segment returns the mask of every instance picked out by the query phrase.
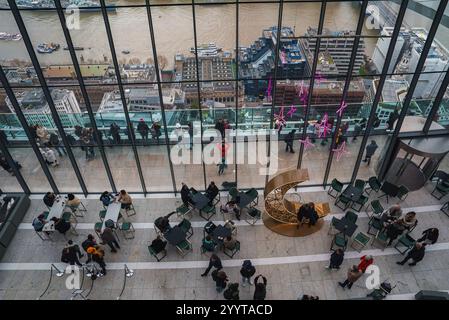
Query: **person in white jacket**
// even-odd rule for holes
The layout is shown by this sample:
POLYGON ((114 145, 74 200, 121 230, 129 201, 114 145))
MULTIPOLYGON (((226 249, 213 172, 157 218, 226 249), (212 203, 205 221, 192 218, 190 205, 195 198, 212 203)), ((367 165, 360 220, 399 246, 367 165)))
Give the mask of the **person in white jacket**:
POLYGON ((44 158, 48 164, 54 167, 58 166, 59 164, 56 154, 52 149, 48 148, 44 148, 41 152, 44 158))

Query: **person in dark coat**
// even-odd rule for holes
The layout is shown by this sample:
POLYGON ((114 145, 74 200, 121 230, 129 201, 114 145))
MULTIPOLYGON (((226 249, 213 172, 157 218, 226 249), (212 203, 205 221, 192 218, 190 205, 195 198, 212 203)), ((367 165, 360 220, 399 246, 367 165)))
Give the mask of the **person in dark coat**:
POLYGON ((253 298, 255 300, 264 300, 266 296, 266 292, 267 278, 260 274, 258 275, 257 275, 254 281, 255 286, 255 290, 253 298), (262 282, 259 282, 259 279, 262 278, 262 282))
POLYGON ((106 264, 104 260, 104 250, 96 246, 97 247, 92 247, 88 248, 87 253, 92 255, 92 261, 96 262, 101 268, 102 270, 102 274, 105 275, 106 275, 107 271, 106 270, 106 264))
POLYGON ((420 261, 424 258, 425 252, 425 248, 426 244, 417 242, 413 248, 411 249, 403 260, 399 262, 396 263, 403 266, 410 258, 414 262, 410 263, 409 262, 409 266, 414 266, 420 261))
POLYGON ((194 149, 193 148, 193 136, 194 134, 193 125, 190 121, 188 125, 188 130, 190 142, 190 150, 194 149))
POLYGON ((401 223, 398 223, 398 221, 395 221, 387 226, 386 229, 386 234, 390 240, 389 239, 388 245, 391 245, 394 240, 400 235, 404 232, 405 228, 401 223))
POLYGON ((87 254, 87 259, 86 264, 88 264, 91 260, 92 262, 92 255, 88 253, 88 249, 91 247, 93 247, 97 246, 97 243, 94 236, 91 234, 90 233, 87 237, 87 239, 81 243, 81 246, 83 249, 87 254))
POLYGON ((152 241, 151 246, 156 253, 157 254, 164 250, 167 244, 167 242, 162 240, 158 235, 157 238, 152 241))
POLYGON ((296 130, 292 130, 285 136, 284 140, 286 144, 286 150, 284 151, 288 152, 290 149, 290 153, 294 153, 293 149, 293 145, 294 137, 296 130))
POLYGON ((219 131, 222 137, 223 139, 225 135, 225 128, 224 124, 223 119, 219 119, 217 123, 215 125, 215 129, 219 131))
POLYGON ((215 198, 218 194, 219 193, 219 189, 218 188, 212 180, 208 187, 205 193, 206 197, 208 197, 211 201, 215 199, 215 198))
POLYGON ((115 122, 110 125, 110 133, 113 138, 115 144, 120 144, 121 142, 120 132, 120 128, 115 122))
POLYGON ((330 259, 329 266, 326 266, 327 269, 339 269, 344 259, 344 252, 342 249, 338 248, 332 253, 330 259))
POLYGON ((61 234, 65 234, 71 227, 71 226, 70 222, 68 222, 62 219, 56 218, 58 217, 54 217, 50 220, 54 222, 54 226, 55 230, 59 231, 61 234))
POLYGON ((242 277, 242 287, 246 287, 246 283, 247 281, 249 285, 252 285, 251 278, 255 273, 256 271, 255 267, 253 266, 250 260, 244 260, 240 273, 242 277))
POLYGON ((371 164, 370 163, 371 158, 374 154, 378 146, 376 143, 376 141, 372 140, 370 146, 369 144, 366 148, 365 159, 362 161, 367 162, 367 165, 371 164))
POLYGON ((50 141, 50 146, 55 149, 58 153, 60 157, 65 156, 63 155, 67 154, 65 150, 60 144, 61 143, 59 138, 57 134, 53 133, 51 133, 49 143, 50 141))
POLYGON ((389 117, 387 121, 387 126, 388 124, 387 130, 393 130, 394 128, 394 124, 399 117, 399 114, 398 109, 395 109, 394 112, 390 113, 389 117))
POLYGON ((305 217, 306 218, 307 218, 308 212, 308 203, 304 203, 299 209, 297 213, 297 221, 298 219, 297 230, 305 217))
POLYGON ((104 244, 106 244, 111 248, 111 252, 115 253, 118 251, 115 249, 120 249, 120 245, 119 245, 117 240, 114 234, 112 229, 108 227, 106 227, 101 235, 101 238, 104 244))
POLYGON ((190 204, 192 202, 190 196, 190 191, 188 187, 185 183, 182 183, 181 193, 181 197, 182 201, 185 206, 189 206, 189 202, 190 204))
POLYGON ((239 300, 239 292, 238 288, 239 284, 237 283, 231 283, 227 286, 229 287, 224 291, 224 298, 227 300, 239 300))
POLYGON ((213 274, 212 272, 213 280, 214 280, 216 284, 216 288, 217 292, 222 292, 226 287, 227 283, 229 280, 225 272, 223 271, 214 270, 213 274))
POLYGON ((434 244, 437 242, 439 235, 439 230, 436 228, 429 228, 422 232, 422 236, 423 235, 419 240, 418 238, 417 242, 423 242, 427 245, 434 244))
POLYGON ((157 141, 158 146, 160 142, 161 131, 161 127, 158 122, 153 122, 152 129, 151 127, 153 138, 155 138, 157 141))
POLYGON ((212 254, 209 261, 209 264, 207 268, 201 276, 204 277, 206 277, 213 266, 215 269, 220 270, 223 268, 221 260, 216 254, 212 254))
POLYGON ((47 192, 43 199, 44 204, 48 207, 51 208, 53 205, 56 199, 56 197, 54 193, 52 192, 47 192))
POLYGON ((140 120, 137 126, 137 130, 140 134, 142 138, 142 140, 146 143, 148 140, 148 136, 150 129, 146 123, 145 123, 144 119, 140 119, 140 120))
POLYGON ((75 262, 80 268, 82 265, 78 258, 77 253, 72 245, 69 247, 65 247, 62 252, 62 254, 61 261, 70 264, 71 266, 75 265, 75 262))

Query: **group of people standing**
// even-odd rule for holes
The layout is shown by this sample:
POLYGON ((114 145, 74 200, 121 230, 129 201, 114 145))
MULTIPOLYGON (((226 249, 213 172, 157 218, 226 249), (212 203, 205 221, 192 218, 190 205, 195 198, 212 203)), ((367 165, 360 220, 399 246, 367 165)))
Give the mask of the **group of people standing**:
MULTIPOLYGON (((230 281, 226 273, 222 270, 223 266, 220 258, 216 254, 212 254, 209 260, 208 268, 200 275, 203 277, 207 277, 211 269, 214 268, 211 274, 212 278, 215 283, 217 292, 221 293, 222 291, 225 299, 230 300, 239 300, 239 282, 230 282, 230 281)), ((267 278, 260 274, 255 277, 253 283, 252 278, 256 274, 256 269, 250 260, 244 260, 240 270, 241 280, 241 286, 243 287, 255 285, 253 300, 264 300, 266 296, 267 278)))

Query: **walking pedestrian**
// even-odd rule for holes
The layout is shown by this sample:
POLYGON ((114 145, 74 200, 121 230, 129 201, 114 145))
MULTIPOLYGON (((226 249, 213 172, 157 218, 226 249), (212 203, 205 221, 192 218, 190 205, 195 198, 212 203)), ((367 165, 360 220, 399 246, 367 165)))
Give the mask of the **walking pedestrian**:
POLYGON ((216 288, 217 292, 221 293, 226 287, 227 283, 229 280, 225 272, 223 271, 214 270, 212 273, 212 278, 215 282, 216 284, 216 288))
POLYGON ((65 263, 67 263, 73 266, 76 264, 80 267, 82 266, 82 264, 79 260, 77 254, 77 253, 73 246, 66 246, 62 251, 61 261, 65 263))
POLYGON ((370 146, 369 144, 366 148, 365 158, 363 161, 363 162, 367 162, 367 165, 369 165, 371 160, 371 158, 374 154, 378 146, 375 140, 372 140, 370 146))
POLYGON ((346 287, 349 289, 351 289, 352 285, 362 276, 363 272, 355 265, 352 266, 352 267, 348 269, 347 278, 342 284, 342 282, 338 282, 338 283, 343 289, 346 287))
POLYGON ((223 268, 221 260, 216 254, 212 254, 209 261, 209 264, 206 270, 201 275, 202 277, 206 277, 211 269, 213 267, 217 269, 218 271, 222 269, 223 268))
POLYGON ((110 126, 110 133, 112 137, 115 144, 119 144, 121 143, 120 128, 114 121, 110 126))
POLYGON ((147 143, 148 141, 148 136, 150 129, 146 123, 145 122, 143 118, 141 118, 137 126, 137 130, 140 134, 144 143, 147 143))
POLYGON ((87 239, 81 243, 81 245, 83 249, 87 254, 87 259, 86 264, 87 264, 92 261, 92 254, 88 253, 88 249, 92 247, 96 247, 97 245, 97 243, 94 236, 91 234, 90 233, 87 237, 87 239))
POLYGON ((152 131, 153 138, 156 138, 157 142, 158 146, 160 142, 161 131, 161 127, 158 122, 153 122, 152 129, 151 127, 152 131))
POLYGON ((190 145, 189 149, 192 150, 193 148, 193 137, 194 133, 193 129, 193 125, 190 121, 188 124, 188 130, 190 141, 190 145))
POLYGON ((324 268, 331 269, 340 269, 340 265, 341 265, 344 259, 344 252, 342 249, 338 248, 331 254, 329 265, 324 268))
POLYGON ((256 300, 265 300, 266 294, 266 292, 267 278, 260 274, 258 275, 257 275, 254 281, 255 287, 255 289, 253 299, 256 300), (262 282, 259 282, 259 279, 262 278, 262 282))
POLYGON ((253 266, 250 260, 244 260, 240 273, 242 277, 242 287, 246 287, 246 282, 250 285, 252 285, 251 278, 255 273, 256 271, 255 267, 253 266))
POLYGON ((439 235, 439 230, 436 228, 429 228, 422 232, 422 234, 423 236, 419 239, 416 241, 421 243, 422 242, 426 244, 427 245, 434 244, 437 242, 439 235))
POLYGON ((398 262, 396 263, 403 266, 408 260, 412 259, 412 263, 409 263, 409 266, 414 266, 420 261, 424 258, 426 244, 417 242, 412 249, 408 252, 406 256, 402 261, 398 262))
POLYGON ((102 233, 101 236, 101 238, 103 242, 102 244, 106 244, 111 248, 111 252, 115 253, 118 251, 115 249, 120 249, 120 246, 116 238, 112 229, 108 227, 106 227, 102 233))
POLYGON ((294 137, 296 130, 292 130, 285 136, 284 140, 286 144, 286 150, 284 151, 288 152, 290 149, 290 153, 294 153, 293 149, 293 145, 294 137))
POLYGON ((217 165, 219 170, 218 171, 218 175, 222 175, 224 172, 224 170, 227 166, 225 157, 222 157, 221 162, 218 164, 217 165))

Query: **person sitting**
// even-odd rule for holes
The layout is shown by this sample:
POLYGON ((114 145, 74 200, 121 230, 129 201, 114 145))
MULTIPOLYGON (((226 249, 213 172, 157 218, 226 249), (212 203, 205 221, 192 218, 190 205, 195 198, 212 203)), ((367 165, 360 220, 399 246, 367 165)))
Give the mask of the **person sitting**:
POLYGON ((409 212, 402 218, 398 220, 398 223, 400 223, 408 230, 410 230, 417 222, 416 216, 416 212, 410 211, 412 212, 409 212))
POLYGON ((191 200, 189 187, 184 183, 182 183, 181 194, 181 198, 183 203, 187 208, 191 202, 192 204, 192 200, 191 200))
POLYGON ((223 213, 233 213, 236 215, 236 219, 239 220, 240 220, 240 210, 237 208, 236 203, 236 202, 232 200, 228 202, 223 206, 223 204, 220 209, 223 213))
POLYGON ((53 205, 56 199, 56 197, 54 193, 52 192, 47 192, 43 199, 43 201, 48 208, 51 208, 53 205))
POLYGON ((150 245, 155 252, 157 254, 164 250, 167 244, 167 242, 162 240, 159 235, 157 238, 152 241, 151 245, 150 245))
POLYGON ((202 247, 205 251, 209 252, 213 252, 215 249, 216 244, 215 244, 210 235, 208 235, 204 238, 203 239, 202 243, 202 247))
POLYGON ((104 207, 106 207, 113 201, 114 197, 112 194, 107 191, 104 191, 99 198, 102 203, 104 207))
POLYGON ((314 203, 310 202, 312 203, 303 204, 298 211, 298 213, 297 218, 299 223, 298 222, 297 228, 299 228, 299 224, 306 220, 309 226, 309 227, 315 225, 319 217, 318 216, 315 209, 314 203))
POLYGON ((397 221, 395 221, 387 226, 386 228, 386 232, 387 236, 390 240, 389 239, 388 245, 391 245, 394 240, 400 235, 402 234, 405 229, 405 226, 401 223, 397 221))
POLYGON ((170 222, 169 224, 169 219, 167 216, 163 216, 156 219, 154 223, 156 227, 160 230, 160 232, 164 233, 171 229, 170 222))
POLYGON ((212 180, 211 182, 207 189, 205 194, 211 201, 212 202, 218 194, 219 193, 219 189, 218 188, 212 180))
POLYGON ((397 204, 390 207, 390 209, 382 216, 382 220, 385 226, 397 220, 401 217, 402 213, 402 210, 399 204, 397 204))
POLYGON ((66 205, 73 208, 77 208, 80 205, 81 201, 81 200, 74 195, 75 194, 69 193, 67 197, 68 199, 66 203, 66 205))
POLYGON ((62 219, 56 218, 58 217, 54 217, 50 220, 54 222, 54 228, 62 234, 64 234, 71 228, 71 224, 62 219))
POLYGON ((44 226, 47 222, 45 219, 45 215, 43 214, 41 214, 33 220, 32 225, 35 231, 38 232, 42 231, 42 230, 44 226))
POLYGON ((121 208, 127 210, 129 209, 132 204, 132 199, 129 195, 125 190, 121 190, 119 196, 118 200, 121 204, 121 208))
POLYGON ((223 242, 224 248, 231 250, 233 250, 235 249, 237 240, 231 236, 229 236, 225 238, 223 242))

